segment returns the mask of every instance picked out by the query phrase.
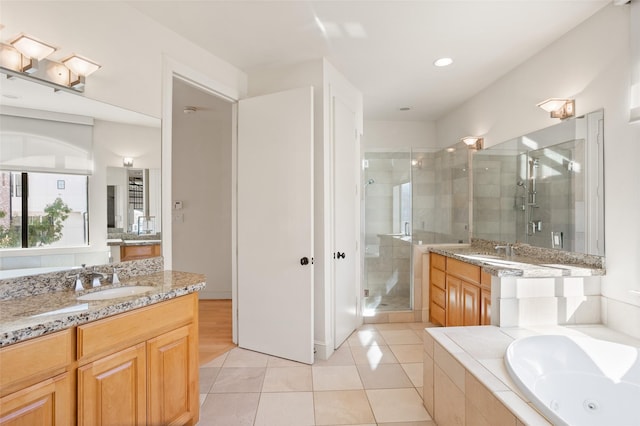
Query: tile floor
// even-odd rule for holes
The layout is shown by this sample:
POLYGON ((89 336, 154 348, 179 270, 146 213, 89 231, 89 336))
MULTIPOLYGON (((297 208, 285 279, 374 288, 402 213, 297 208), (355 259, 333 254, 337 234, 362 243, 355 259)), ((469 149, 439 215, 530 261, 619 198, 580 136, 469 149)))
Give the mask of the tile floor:
POLYGON ((233 349, 200 367, 200 391, 201 409, 199 426, 218 425, 230 426, 243 425, 301 426, 308 425, 373 425, 436 426, 422 404, 423 360, 422 329, 431 324, 413 323, 363 324, 327 361, 318 361, 312 366, 298 363, 238 348, 233 349))

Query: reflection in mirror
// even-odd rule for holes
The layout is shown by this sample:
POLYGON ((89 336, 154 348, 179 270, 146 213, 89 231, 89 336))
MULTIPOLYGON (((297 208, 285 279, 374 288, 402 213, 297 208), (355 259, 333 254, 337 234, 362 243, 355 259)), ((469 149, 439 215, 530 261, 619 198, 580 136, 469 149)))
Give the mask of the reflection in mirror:
POLYGON ((161 194, 160 183, 161 175, 159 169, 140 169, 107 167, 107 229, 110 234, 126 232, 139 235, 155 234, 160 232, 161 214, 160 198, 161 194))
MULTIPOLYGON (((2 102, 0 110, 4 130, 5 120, 20 121, 26 117, 35 120, 26 133, 37 134, 37 138, 20 138, 22 148, 17 151, 15 142, 9 145, 12 149, 4 148, 17 137, 15 133, 10 137, 3 134, 0 140, 0 170, 8 171, 0 176, 10 183, 11 173, 28 173, 30 178, 39 173, 57 173, 84 178, 84 187, 72 184, 71 178, 57 178, 52 181, 55 186, 45 192, 49 195, 63 194, 62 200, 75 212, 84 213, 82 217, 72 214, 78 233, 71 242, 66 230, 58 241, 29 249, 17 248, 0 248, 0 278, 48 272, 83 265, 105 264, 111 259, 107 228, 107 168, 123 168, 123 157, 133 157, 136 167, 146 175, 144 208, 135 217, 142 217, 143 235, 138 235, 140 224, 132 227, 126 212, 122 214, 122 231, 132 231, 132 234, 121 234, 126 237, 159 239, 161 219, 160 214, 160 120, 155 118, 86 98, 79 94, 63 92, 56 93, 49 87, 19 78, 6 79, 1 75, 0 94, 2 102), (80 128, 89 129, 88 137, 75 131, 80 128), (22 152, 19 171, 16 155, 22 152), (74 204, 76 199, 83 200, 84 206, 74 204)), ((56 199, 43 199, 41 208, 32 202, 28 209, 30 217, 32 208, 42 210, 56 199)))
POLYGON ((473 157, 473 237, 496 241, 525 243, 538 247, 599 255, 604 255, 603 178, 603 111, 600 110, 523 136, 475 153, 473 157))

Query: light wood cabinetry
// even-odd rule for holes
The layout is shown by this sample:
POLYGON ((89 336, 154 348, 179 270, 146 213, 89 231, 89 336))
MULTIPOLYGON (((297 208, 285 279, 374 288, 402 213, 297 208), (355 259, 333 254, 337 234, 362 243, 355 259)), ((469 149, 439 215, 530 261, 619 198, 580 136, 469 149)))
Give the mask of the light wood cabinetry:
POLYGON ((153 257, 157 257, 161 255, 161 244, 149 244, 147 245, 120 245, 120 261, 126 261, 144 259, 153 257))
POLYGON ((429 263, 430 267, 429 279, 430 287, 430 302, 429 306, 430 318, 430 322, 441 325, 446 325, 446 307, 447 303, 446 282, 446 257, 435 253, 430 253, 430 259, 429 263))
POLYGON ((197 294, 192 294, 78 327, 78 425, 143 424, 181 425, 197 423, 199 412, 197 342, 197 294), (107 410, 115 418, 104 417, 107 410))
POLYGON ((429 280, 430 284, 430 321, 436 324, 447 326, 470 326, 490 324, 490 305, 491 301, 490 292, 490 275, 486 278, 480 267, 435 253, 430 253, 429 280), (482 286, 481 279, 489 280, 486 286, 482 286))
POLYGON ((197 330, 198 312, 197 292, 134 310, 6 347, 0 350, 0 425, 133 425, 194 425, 199 419, 198 348, 197 330))
POLYGON ((146 421, 146 403, 147 399, 146 390, 146 362, 145 343, 137 345, 105 357, 78 368, 78 425, 144 425, 146 421))
POLYGON ((72 380, 70 372, 73 358, 72 347, 73 337, 72 330, 67 330, 13 345, 0 350, 0 425, 24 425, 39 424, 62 425, 72 424, 74 420, 74 403, 71 390, 72 380))

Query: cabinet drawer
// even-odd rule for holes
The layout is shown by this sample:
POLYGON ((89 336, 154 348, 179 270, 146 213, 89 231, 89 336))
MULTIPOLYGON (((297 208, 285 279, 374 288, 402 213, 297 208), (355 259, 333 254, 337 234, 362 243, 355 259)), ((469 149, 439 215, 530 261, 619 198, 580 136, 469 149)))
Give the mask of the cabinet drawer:
POLYGON ((152 245, 141 245, 125 246, 121 246, 120 251, 121 261, 125 261, 132 260, 141 259, 160 256, 160 244, 154 244, 152 245))
POLYGON ((431 269, 431 284, 440 288, 444 290, 446 287, 445 282, 446 284, 445 274, 444 272, 436 269, 431 269))
POLYGON ((431 303, 430 306, 430 313, 431 321, 432 323, 444 326, 445 324, 445 310, 441 307, 435 304, 436 303, 431 303))
POLYGON ((430 266, 433 268, 437 268, 443 271, 446 269, 446 257, 436 253, 431 253, 430 256, 430 266))
POLYGON ((455 259, 449 258, 447 262, 447 273, 458 277, 463 279, 469 281, 480 284, 480 274, 481 268, 478 266, 469 264, 455 259))
POLYGON ((446 307, 445 302, 446 299, 445 294, 445 290, 442 289, 432 285, 431 290, 432 302, 438 305, 444 309, 446 307))
POLYGON ((84 325, 78 326, 77 343, 78 360, 82 362, 95 355, 113 352, 158 335, 158 334, 188 323, 194 321, 194 312, 197 312, 197 294, 193 293, 169 301, 134 310, 123 314, 84 325))
POLYGON ((0 388, 3 395, 6 389, 17 383, 24 382, 22 386, 35 383, 45 377, 50 377, 60 372, 64 372, 72 361, 72 328, 52 334, 16 344, 0 350, 0 388), (5 366, 11 368, 1 368, 5 366))

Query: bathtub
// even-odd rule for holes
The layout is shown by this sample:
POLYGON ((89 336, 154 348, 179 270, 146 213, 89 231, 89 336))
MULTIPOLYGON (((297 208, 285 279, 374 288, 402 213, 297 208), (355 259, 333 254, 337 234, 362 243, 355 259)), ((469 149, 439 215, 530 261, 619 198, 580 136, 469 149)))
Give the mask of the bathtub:
POLYGON ((545 417, 555 425, 598 426, 610 425, 621 426, 640 426, 640 352, 639 348, 586 337, 579 337, 556 335, 539 335, 517 339, 508 346, 505 356, 505 364, 511 377, 523 393, 545 417))

